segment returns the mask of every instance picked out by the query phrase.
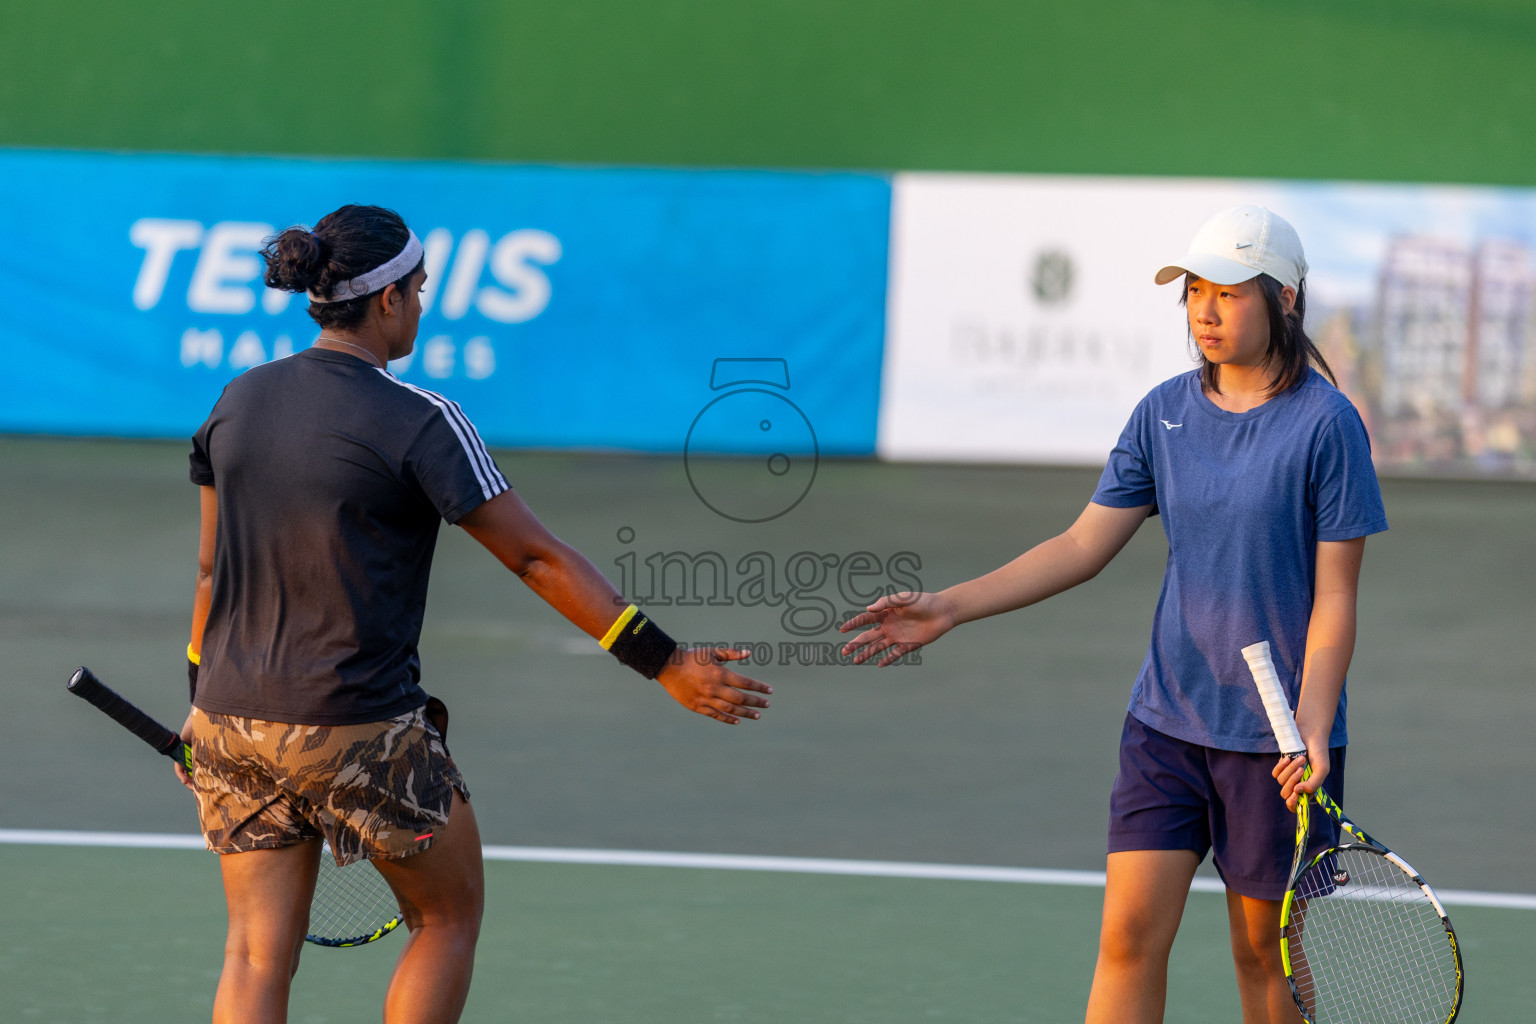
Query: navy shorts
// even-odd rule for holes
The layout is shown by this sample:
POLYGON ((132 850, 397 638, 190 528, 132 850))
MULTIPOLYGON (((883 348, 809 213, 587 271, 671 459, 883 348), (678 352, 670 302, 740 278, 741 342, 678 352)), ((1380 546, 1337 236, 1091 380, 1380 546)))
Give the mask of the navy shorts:
MULTIPOLYGON (((1228 889, 1251 898, 1278 900, 1284 896, 1295 850, 1296 815, 1287 809, 1271 772, 1279 755, 1221 750, 1187 742, 1156 731, 1128 714, 1122 734, 1119 771, 1112 790, 1108 845, 1109 853, 1145 850, 1191 850, 1203 859, 1210 850, 1217 870, 1228 889)), ((1322 788, 1342 805, 1345 747, 1330 749, 1331 770, 1322 788)), ((1312 818, 1313 843, 1319 847, 1332 840, 1315 809, 1312 818)))

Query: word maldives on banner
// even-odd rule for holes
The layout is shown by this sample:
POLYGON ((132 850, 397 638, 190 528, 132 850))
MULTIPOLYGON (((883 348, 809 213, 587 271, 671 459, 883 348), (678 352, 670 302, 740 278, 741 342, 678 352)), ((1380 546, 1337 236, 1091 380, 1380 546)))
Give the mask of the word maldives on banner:
POLYGON ((13 288, 2 337, 8 398, 0 407, 0 430, 187 438, 236 374, 309 346, 318 332, 304 299, 264 287, 259 248, 277 229, 314 221, 345 202, 378 204, 399 211, 424 242, 427 278, 416 350, 390 367, 401 377, 457 399, 493 445, 683 451, 695 416, 714 399, 718 360, 771 360, 775 387, 813 424, 822 453, 872 454, 885 303, 889 182, 873 175, 592 169, 402 162, 30 152, 0 152, 0 232, 13 242, 0 253, 0 272, 13 288))
POLYGON ((1153 285, 1155 269, 1180 259, 1197 228, 1215 211, 1241 203, 1267 206, 1295 225, 1307 250, 1308 330, 1368 425, 1378 466, 1393 472, 1536 476, 1536 189, 1236 180, 898 174, 893 187, 891 295, 878 450, 893 459, 1102 464, 1137 401, 1157 383, 1196 366, 1176 285, 1153 285))

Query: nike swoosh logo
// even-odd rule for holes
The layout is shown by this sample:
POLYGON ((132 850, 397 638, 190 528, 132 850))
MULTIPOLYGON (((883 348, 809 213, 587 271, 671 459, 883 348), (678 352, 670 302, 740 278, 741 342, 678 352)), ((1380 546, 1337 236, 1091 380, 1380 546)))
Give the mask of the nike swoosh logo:
POLYGON ((1239 249, 1250 247, 1253 243, 1234 243, 1234 248, 1239 249))
POLYGON ((1182 427, 1183 423, 1171 423, 1166 420, 1159 420, 1170 431, 1175 428, 1182 427))

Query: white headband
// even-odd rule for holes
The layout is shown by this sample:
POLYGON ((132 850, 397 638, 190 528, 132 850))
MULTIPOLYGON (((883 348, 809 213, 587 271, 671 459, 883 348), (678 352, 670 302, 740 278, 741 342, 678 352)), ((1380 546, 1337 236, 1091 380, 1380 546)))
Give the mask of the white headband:
POLYGON ((422 260, 423 250, 422 244, 414 233, 408 231, 409 238, 403 250, 388 262, 359 276, 337 283, 332 289, 331 297, 327 298, 312 290, 306 292, 312 303, 325 304, 346 301, 371 294, 404 277, 422 260))

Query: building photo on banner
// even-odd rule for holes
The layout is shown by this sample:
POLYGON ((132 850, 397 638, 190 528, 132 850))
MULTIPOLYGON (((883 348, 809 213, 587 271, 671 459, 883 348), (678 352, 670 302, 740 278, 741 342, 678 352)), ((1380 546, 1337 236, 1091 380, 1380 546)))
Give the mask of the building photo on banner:
POLYGON ((1386 473, 1536 476, 1536 190, 1270 181, 902 174, 894 178, 890 299, 879 431, 879 453, 891 459, 1097 464, 1112 447, 1131 407, 1155 384, 1193 365, 1176 288, 1153 285, 1150 269, 1181 258, 1176 244, 1216 209, 1243 204, 1265 205, 1293 223, 1306 243, 1308 330, 1370 430, 1377 467, 1386 473))

